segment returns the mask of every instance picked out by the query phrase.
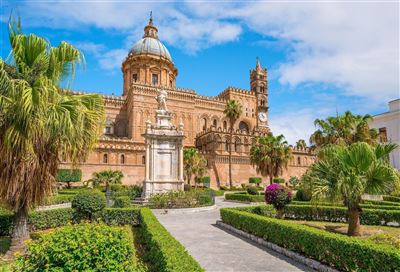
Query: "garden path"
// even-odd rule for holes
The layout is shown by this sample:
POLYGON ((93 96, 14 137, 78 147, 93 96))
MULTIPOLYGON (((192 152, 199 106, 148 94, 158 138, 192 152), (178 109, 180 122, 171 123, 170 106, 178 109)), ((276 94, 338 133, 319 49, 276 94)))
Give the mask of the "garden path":
POLYGON ((307 271, 313 271, 313 270, 286 257, 273 251, 259 247, 258 245, 220 228, 214 224, 220 219, 219 208, 226 207, 242 206, 243 204, 228 202, 223 201, 223 197, 217 197, 216 200, 217 209, 183 214, 171 213, 164 214, 157 210, 155 214, 158 219, 171 234, 184 245, 189 252, 200 264, 207 271, 223 272, 228 271, 272 271, 276 272, 307 271))

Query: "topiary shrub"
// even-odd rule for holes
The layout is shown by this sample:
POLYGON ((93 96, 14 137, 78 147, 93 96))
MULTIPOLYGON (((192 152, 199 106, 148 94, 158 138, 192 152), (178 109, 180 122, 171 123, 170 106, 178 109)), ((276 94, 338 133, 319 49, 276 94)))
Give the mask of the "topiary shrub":
POLYGON ((66 183, 68 188, 71 188, 71 182, 77 182, 81 181, 82 175, 82 171, 79 169, 59 169, 57 173, 56 180, 59 182, 64 182, 66 183))
POLYGON ((247 193, 251 195, 257 195, 259 194, 258 189, 256 186, 248 186, 246 189, 247 193))
POLYGON ((120 196, 115 198, 113 207, 116 208, 126 208, 131 206, 131 199, 127 196, 120 196))
POLYGON ((285 206, 291 202, 292 194, 287 188, 282 185, 274 183, 268 186, 265 191, 265 200, 268 204, 272 204, 277 211, 277 217, 282 218, 284 217, 283 211, 284 211, 285 206))
POLYGON ((18 271, 138 271, 138 262, 135 255, 133 244, 133 237, 130 227, 126 227, 108 226, 104 224, 80 224, 74 225, 66 226, 49 234, 43 234, 35 241, 28 243, 27 248, 28 251, 26 255, 19 257, 16 263, 18 271))
POLYGON ((261 184, 262 180, 260 177, 250 177, 249 179, 249 183, 255 184, 257 185, 261 184))
POLYGON ((77 194, 72 201, 72 208, 76 210, 77 221, 80 221, 82 219, 87 219, 92 220, 98 217, 100 211, 104 209, 106 201, 105 197, 103 193, 97 190, 87 190, 77 194))
POLYGON ((273 181, 273 183, 281 184, 285 183, 285 179, 283 178, 274 178, 273 181))
POLYGON ((310 201, 311 199, 311 195, 308 193, 303 189, 298 189, 295 196, 295 200, 300 201, 310 201))

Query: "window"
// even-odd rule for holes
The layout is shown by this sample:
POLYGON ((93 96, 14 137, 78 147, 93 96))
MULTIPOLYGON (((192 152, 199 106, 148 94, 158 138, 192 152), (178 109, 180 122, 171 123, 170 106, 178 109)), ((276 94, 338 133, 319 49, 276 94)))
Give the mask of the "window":
POLYGON ((171 79, 170 81, 170 87, 174 86, 173 85, 173 81, 171 79))
POLYGON ((227 128, 227 121, 223 121, 223 129, 226 130, 227 128))
POLYGON ((301 165, 301 158, 299 157, 298 156, 297 161, 298 165, 301 165))
POLYGON ((105 133, 107 134, 111 134, 111 127, 109 126, 108 125, 105 129, 105 133))
POLYGON ((384 128, 379 128, 379 140, 382 144, 383 143, 387 142, 387 132, 386 127, 382 127, 384 128))
POLYGON ((108 163, 108 156, 109 155, 105 154, 103 156, 103 163, 108 163))
POLYGON ((207 126, 207 119, 205 118, 203 118, 203 130, 206 130, 207 126))
POLYGON ((213 121, 213 125, 216 129, 217 125, 217 120, 215 118, 213 121))
POLYGON ((142 164, 145 164, 145 155, 143 155, 142 158, 142 164))
POLYGON ((240 152, 240 142, 238 139, 236 142, 235 140, 234 148, 235 152, 240 152))
POLYGON ((152 74, 152 84, 154 85, 158 85, 158 74, 152 74))
POLYGON ((239 124, 239 129, 242 131, 244 131, 248 133, 249 132, 249 128, 247 124, 243 121, 242 120, 239 124))
POLYGON ((225 151, 229 151, 229 142, 227 139, 225 142, 225 151))
POLYGON ((137 74, 133 74, 132 78, 133 82, 137 82, 138 78, 138 75, 137 74))
POLYGON ((125 156, 123 153, 120 157, 120 162, 121 164, 125 164, 125 156))

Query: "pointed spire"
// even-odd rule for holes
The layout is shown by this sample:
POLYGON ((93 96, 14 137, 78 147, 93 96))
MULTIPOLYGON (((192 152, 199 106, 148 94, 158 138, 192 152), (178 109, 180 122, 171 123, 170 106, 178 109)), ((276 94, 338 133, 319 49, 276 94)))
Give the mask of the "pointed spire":
POLYGON ((260 60, 259 62, 259 58, 257 55, 256 60, 256 69, 260 69, 261 67, 260 60))
POLYGON ((153 25, 153 20, 152 11, 150 11, 150 16, 148 25, 152 25, 151 26, 153 25))

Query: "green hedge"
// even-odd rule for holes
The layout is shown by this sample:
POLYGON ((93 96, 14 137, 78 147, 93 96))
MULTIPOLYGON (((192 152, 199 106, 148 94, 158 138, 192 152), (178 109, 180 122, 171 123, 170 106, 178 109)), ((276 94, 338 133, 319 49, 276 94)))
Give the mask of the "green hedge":
POLYGON ((60 182, 78 182, 81 180, 82 176, 82 171, 79 169, 59 169, 57 173, 56 180, 60 182))
POLYGON ((141 209, 141 222, 138 229, 139 233, 139 237, 145 248, 145 253, 144 257, 147 262, 151 264, 152 268, 151 271, 172 271, 170 272, 204 271, 196 261, 191 257, 183 246, 174 238, 168 232, 158 221, 151 211, 148 207, 141 209))
MULTIPOLYGON (((323 202, 318 202, 312 203, 314 202, 296 201, 292 201, 291 204, 298 205, 310 206, 314 207, 319 206, 327 206, 344 207, 341 203, 323 202)), ((378 205, 367 203, 365 204, 361 204, 361 207, 364 209, 373 209, 392 210, 399 210, 400 212, 400 208, 399 206, 385 205, 378 205)))
POLYGON ((226 193, 225 195, 225 199, 228 200, 244 202, 265 202, 265 200, 264 195, 250 195, 246 193, 226 193))
POLYGON ((7 210, 3 209, 0 208, 0 236, 10 235, 9 234, 13 224, 13 213, 7 210))
POLYGON ((27 254, 17 259, 16 266, 18 271, 133 271, 138 271, 138 262, 133 245, 133 239, 131 227, 123 227, 109 226, 102 224, 81 224, 66 226, 51 233, 42 235, 36 240, 27 244, 27 254))
POLYGON ((102 211, 101 217, 103 221, 109 224, 114 224, 123 225, 127 224, 135 226, 139 224, 140 222, 140 208, 107 208, 102 211))
POLYGON ((28 224, 32 230, 38 230, 52 228, 62 226, 70 223, 73 218, 74 214, 73 209, 69 208, 61 208, 59 209, 55 209, 38 211, 34 211, 29 214, 28 219, 28 224))
MULTIPOLYGON (((286 206, 285 207, 285 217, 292 219, 299 220, 321 221, 338 222, 347 222, 348 212, 347 207, 321 206, 315 206, 299 205, 291 204, 286 206)), ((367 209, 366 209, 363 210, 360 216, 361 224, 370 225, 386 225, 393 222, 400 224, 400 211, 396 210, 367 209)))
POLYGON ((400 197, 392 196, 383 196, 383 200, 385 201, 396 202, 400 202, 400 197))
POLYGON ((396 206, 400 208, 400 203, 398 202, 393 202, 377 200, 363 200, 363 203, 368 204, 378 205, 391 206, 396 206))
POLYGON ((250 177, 249 179, 249 183, 253 183, 259 185, 257 184, 261 184, 262 180, 260 177, 250 177))
POLYGON ((66 203, 70 203, 75 195, 76 194, 61 194, 59 195, 55 195, 47 198, 43 204, 44 205, 54 205, 66 203))
POLYGON ((372 242, 353 237, 332 233, 322 230, 282 220, 267 217, 231 208, 224 208, 220 210, 222 221, 239 229, 264 239, 275 244, 319 261, 343 271, 398 271, 400 264, 400 254, 397 249, 389 246, 381 245, 377 245, 372 242))

